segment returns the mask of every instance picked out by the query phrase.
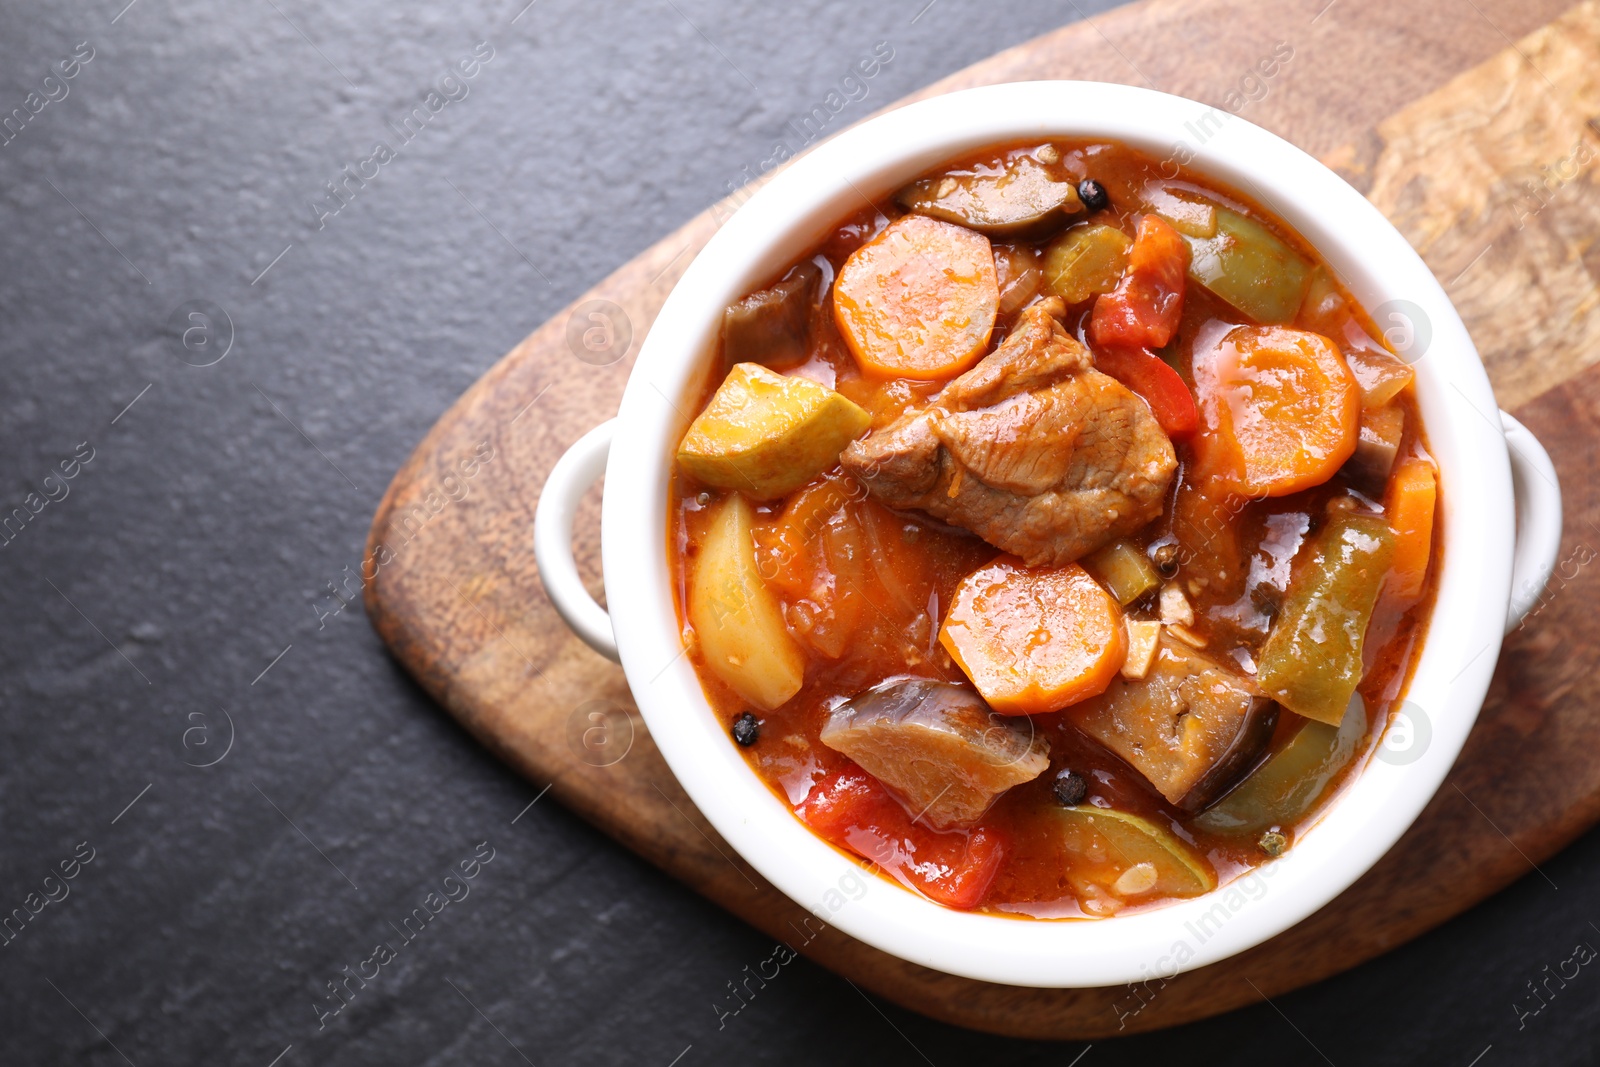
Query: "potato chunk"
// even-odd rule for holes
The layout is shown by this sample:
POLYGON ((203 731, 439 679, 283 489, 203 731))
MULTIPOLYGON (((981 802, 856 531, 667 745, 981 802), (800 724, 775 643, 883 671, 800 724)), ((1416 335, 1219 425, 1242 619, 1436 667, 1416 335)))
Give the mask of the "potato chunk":
POLYGON ((943 682, 921 679, 884 683, 835 708, 820 734, 824 744, 846 755, 899 795, 911 815, 941 830, 969 827, 978 821, 1000 793, 1040 775, 1049 766, 1047 742, 1034 734, 1030 720, 1005 719, 993 713, 971 689, 943 682))
POLYGON ((1205 807, 1247 770, 1269 741, 1277 719, 1277 705, 1260 695, 1253 684, 1200 651, 1162 635, 1154 663, 1141 681, 1117 678, 1102 695, 1077 705, 1069 713, 1079 728, 1122 758, 1144 776, 1167 801, 1191 812, 1205 807))
POLYGON ((753 508, 742 496, 733 493, 717 507, 694 561, 688 596, 688 617, 697 637, 706 667, 744 699, 762 710, 773 710, 798 692, 803 682, 804 656, 787 630, 779 603, 758 574, 752 526, 753 508))
POLYGON ((868 429, 871 416, 844 396, 808 379, 778 374, 752 362, 735 365, 704 410, 694 421, 679 446, 678 459, 681 468, 707 485, 736 490, 758 499, 773 499, 790 493, 835 464, 844 446, 868 429))

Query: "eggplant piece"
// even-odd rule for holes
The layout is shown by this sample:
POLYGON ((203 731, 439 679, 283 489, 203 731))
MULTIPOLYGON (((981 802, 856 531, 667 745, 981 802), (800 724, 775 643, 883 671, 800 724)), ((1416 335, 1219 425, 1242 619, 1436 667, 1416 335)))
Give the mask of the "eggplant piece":
POLYGON ((1316 805, 1334 778, 1351 762, 1369 728, 1364 705, 1358 693, 1347 708, 1342 721, 1338 726, 1306 719, 1291 738, 1238 786, 1197 818, 1195 823, 1210 832, 1243 838, 1254 837, 1274 827, 1291 828, 1316 805))
POLYGON ((1043 773, 1049 766, 1047 741, 1035 735, 1030 719, 1003 717, 990 710, 977 694, 962 686, 925 678, 882 683, 842 704, 832 712, 820 735, 823 743, 852 759, 896 794, 912 816, 940 830, 969 827, 979 820, 1000 794, 1043 773))
POLYGON ((1404 409, 1392 404, 1373 410, 1364 411, 1360 420, 1357 447, 1342 469, 1355 488, 1376 499, 1382 497, 1399 450, 1405 423, 1404 409))
POLYGON ((780 366, 804 361, 808 353, 811 314, 822 273, 814 263, 807 261, 793 267, 783 280, 768 288, 750 294, 725 308, 722 330, 723 347, 728 363, 753 362, 771 366, 780 366))
POLYGON ((1260 693, 1251 682, 1197 649, 1163 635, 1153 664, 1142 680, 1114 679, 1105 692, 1068 710, 1078 728, 1116 754, 1146 778, 1167 801, 1186 811, 1200 811, 1221 795, 1255 762, 1270 740, 1278 717, 1278 706, 1260 693))
POLYGON ((912 183, 896 195, 897 202, 911 212, 961 225, 993 237, 1024 236, 1039 239, 1086 213, 1075 184, 1054 177, 1045 166, 1031 156, 1020 155, 1008 160, 1002 169, 993 173, 958 173, 932 176, 912 183))

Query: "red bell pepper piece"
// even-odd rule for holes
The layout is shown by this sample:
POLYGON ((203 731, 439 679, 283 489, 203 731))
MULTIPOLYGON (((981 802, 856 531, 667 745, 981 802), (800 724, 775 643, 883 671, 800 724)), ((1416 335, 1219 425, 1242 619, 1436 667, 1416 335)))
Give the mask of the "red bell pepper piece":
POLYGON ((1157 216, 1147 214, 1140 219, 1126 268, 1115 290, 1097 297, 1090 325, 1090 337, 1097 345, 1160 348, 1170 341, 1180 322, 1190 253, 1188 245, 1172 226, 1157 216))
POLYGON ((1004 854, 1003 842, 997 832, 980 827, 970 831, 941 832, 915 822, 879 781, 854 765, 819 781, 795 810, 798 816, 822 837, 873 862, 898 881, 940 903, 954 908, 969 909, 980 903, 995 878, 1004 854))
POLYGON ((1180 437, 1193 433, 1198 428, 1198 412, 1192 395, 1180 375, 1165 362, 1147 349, 1135 347, 1107 346, 1096 349, 1095 362, 1097 369, 1115 379, 1147 401, 1157 422, 1169 436, 1180 437))

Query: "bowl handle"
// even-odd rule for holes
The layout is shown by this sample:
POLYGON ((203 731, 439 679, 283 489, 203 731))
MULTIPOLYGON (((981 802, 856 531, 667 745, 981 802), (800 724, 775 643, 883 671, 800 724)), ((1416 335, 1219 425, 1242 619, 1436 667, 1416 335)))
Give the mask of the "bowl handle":
POLYGON ((1516 532, 1513 558, 1512 587, 1506 624, 1507 634, 1518 627, 1539 602, 1556 564, 1562 532, 1563 510, 1558 478, 1547 451, 1533 434, 1515 418, 1502 411, 1501 416, 1511 465, 1516 512, 1516 532))
POLYGON ((534 549, 538 569, 550 601, 562 619, 591 648, 614 662, 620 659, 609 614, 592 598, 578 574, 572 549, 572 539, 577 505, 587 490, 604 474, 614 431, 614 419, 592 429, 570 446, 550 471, 539 498, 534 521, 534 549))
MULTIPOLYGON (((604 474, 614 430, 613 419, 586 433, 563 454, 549 474, 537 505, 534 528, 535 556, 547 593, 559 615, 589 647, 615 662, 620 660, 608 613, 590 595, 577 574, 571 543, 577 503, 590 486, 604 474)), ((1513 559, 1512 589, 1505 632, 1516 629, 1537 603, 1553 571, 1559 550, 1563 514, 1558 478, 1548 454, 1536 437, 1512 415, 1501 412, 1512 470, 1517 528, 1513 559)))

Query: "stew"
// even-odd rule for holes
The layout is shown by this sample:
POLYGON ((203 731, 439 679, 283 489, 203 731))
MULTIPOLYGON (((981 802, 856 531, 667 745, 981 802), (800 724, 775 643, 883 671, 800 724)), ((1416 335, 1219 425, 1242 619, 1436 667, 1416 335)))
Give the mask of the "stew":
POLYGON ((1415 399, 1412 375, 1326 263, 1290 227, 1240 193, 1117 143, 1063 141, 993 148, 936 170, 841 222, 779 277, 727 308, 717 360, 673 468, 669 549, 689 654, 710 702, 755 771, 813 832, 911 890, 949 907, 1042 917, 1102 917, 1205 893, 1290 848, 1363 764, 1403 695, 1433 602, 1440 484, 1415 399))

